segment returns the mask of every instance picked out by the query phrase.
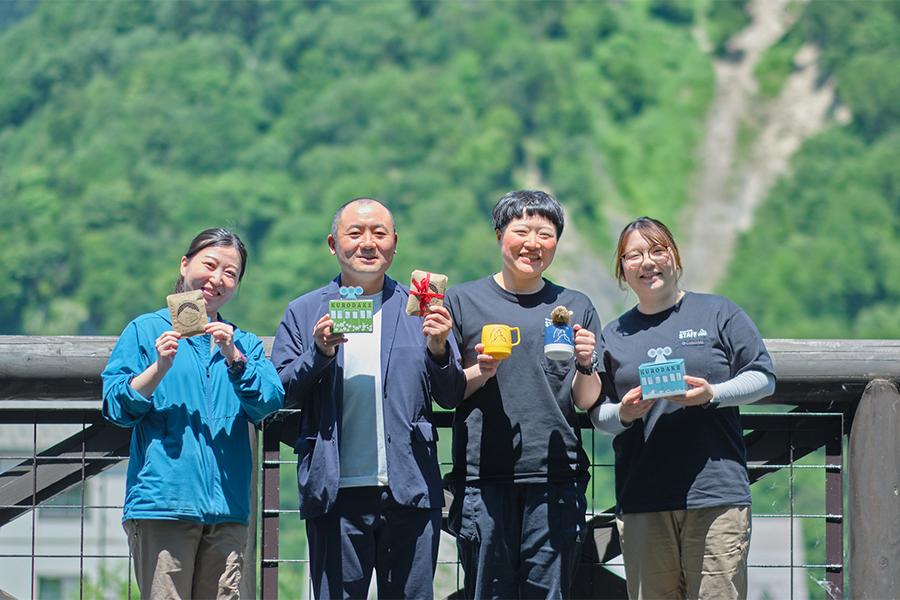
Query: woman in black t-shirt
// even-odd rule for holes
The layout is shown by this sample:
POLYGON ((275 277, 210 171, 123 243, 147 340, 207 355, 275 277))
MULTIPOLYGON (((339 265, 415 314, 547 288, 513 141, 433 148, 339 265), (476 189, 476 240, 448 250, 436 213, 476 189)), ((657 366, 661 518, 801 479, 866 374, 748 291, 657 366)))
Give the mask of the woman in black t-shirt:
POLYGON ((639 303, 603 329, 604 367, 604 402, 590 412, 595 427, 615 436, 617 517, 630 598, 745 598, 747 593, 747 556, 750 534, 750 492, 738 406, 773 394, 775 381, 771 360, 755 325, 741 309, 724 297, 683 291, 678 285, 682 269, 677 245, 668 227, 656 220, 644 216, 627 225, 620 234, 617 250, 616 278, 636 293, 639 303), (684 363, 684 394, 656 399, 644 399, 638 368, 643 363, 680 361, 684 363))

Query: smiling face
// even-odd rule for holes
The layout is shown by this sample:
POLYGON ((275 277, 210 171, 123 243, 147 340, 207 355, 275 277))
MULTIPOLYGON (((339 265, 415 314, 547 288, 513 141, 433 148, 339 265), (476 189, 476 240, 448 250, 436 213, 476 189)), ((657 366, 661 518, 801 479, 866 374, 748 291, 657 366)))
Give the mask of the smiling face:
POLYGON ((384 275, 390 266, 394 257, 397 240, 392 217, 390 211, 378 202, 370 201, 356 201, 346 206, 335 224, 335 232, 328 236, 328 243, 332 253, 337 259, 341 267, 342 285, 361 285, 367 294, 374 293, 380 289, 384 275))
POLYGON ((237 288, 242 270, 241 256, 237 248, 230 246, 210 246, 199 251, 190 258, 182 257, 180 273, 183 278, 185 291, 198 290, 202 291, 207 308, 207 313, 211 318, 215 318, 219 309, 230 300, 237 288))
POLYGON ((636 294, 642 303, 659 297, 677 293, 678 270, 673 252, 669 247, 647 238, 640 231, 634 230, 629 233, 622 244, 622 252, 619 258, 625 282, 636 294))
POLYGON ((512 219, 502 231, 496 231, 503 261, 503 271, 504 277, 519 285, 540 279, 543 273, 553 261, 558 241, 556 228, 551 221, 540 215, 526 213, 523 217, 512 219))

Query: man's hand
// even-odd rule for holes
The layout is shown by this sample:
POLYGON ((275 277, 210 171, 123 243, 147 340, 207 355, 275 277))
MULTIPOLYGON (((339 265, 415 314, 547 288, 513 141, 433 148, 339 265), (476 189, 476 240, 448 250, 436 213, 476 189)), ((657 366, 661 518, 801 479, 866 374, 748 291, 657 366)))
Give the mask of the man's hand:
POLYGON ((445 306, 436 306, 430 308, 423 321, 422 331, 425 336, 428 349, 431 354, 434 358, 443 358, 446 353, 446 342, 452 326, 452 320, 449 312, 445 306))
POLYGON ((329 314, 325 313, 316 323, 313 330, 314 342, 319 350, 323 355, 331 357, 335 355, 337 350, 338 345, 348 341, 344 335, 339 333, 337 334, 332 333, 333 326, 334 324, 329 314))

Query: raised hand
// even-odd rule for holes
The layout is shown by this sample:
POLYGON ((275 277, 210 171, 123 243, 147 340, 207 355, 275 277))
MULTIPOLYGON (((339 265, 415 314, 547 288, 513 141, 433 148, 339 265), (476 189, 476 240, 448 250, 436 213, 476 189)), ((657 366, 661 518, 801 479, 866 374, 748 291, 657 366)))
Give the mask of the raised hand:
POLYGON ((157 361, 157 368, 159 372, 164 373, 170 369, 173 363, 178 348, 178 344, 181 334, 173 330, 169 330, 162 333, 155 341, 155 346, 158 356, 157 361))
POLYGON ((684 375, 684 381, 689 387, 685 394, 680 396, 667 398, 669 400, 687 406, 694 406, 708 404, 713 398, 713 391, 711 385, 706 379, 699 377, 684 375))
POLYGON ((334 324, 329 314, 325 313, 316 323, 313 330, 314 342, 321 353, 327 356, 333 356, 336 354, 338 345, 348 341, 344 335, 339 333, 332 333, 334 324))
POLYGON ((485 380, 495 375, 498 368, 503 359, 498 359, 491 355, 484 352, 484 345, 478 342, 475 346, 477 365, 479 375, 484 376, 485 380))
POLYGON ((452 324, 451 316, 446 307, 441 306, 430 307, 423 321, 422 333, 427 337, 426 342, 429 350, 435 358, 443 357, 446 352, 446 343, 452 324))
POLYGON ((576 325, 572 328, 575 334, 574 344, 575 342, 575 359, 578 364, 585 368, 589 368, 592 364, 594 352, 596 348, 596 339, 594 333, 580 325, 576 325))
POLYGON ((636 420, 644 417, 649 411, 655 403, 655 399, 648 400, 644 400, 642 396, 641 387, 638 386, 631 389, 622 397, 620 406, 619 415, 620 420, 623 424, 627 425, 636 420))
POLYGON ((241 355, 234 345, 234 331, 233 326, 227 323, 219 321, 214 321, 207 323, 204 327, 204 332, 210 335, 222 354, 225 358, 227 363, 230 364, 241 355))

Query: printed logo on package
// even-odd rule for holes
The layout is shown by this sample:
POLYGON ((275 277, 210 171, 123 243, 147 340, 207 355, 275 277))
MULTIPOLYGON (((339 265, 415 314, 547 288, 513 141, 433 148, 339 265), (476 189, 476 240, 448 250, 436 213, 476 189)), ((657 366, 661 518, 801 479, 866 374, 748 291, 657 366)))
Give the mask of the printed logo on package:
POLYGON ((329 300, 329 314, 334 324, 332 333, 369 333, 373 331, 373 320, 374 304, 372 299, 360 300, 356 298, 364 292, 360 286, 348 287, 341 286, 340 291, 342 300, 329 300))
POLYGON ((181 293, 171 294, 166 297, 172 323, 174 330, 186 337, 204 333, 204 328, 208 321, 203 293, 199 289, 181 293))
POLYGON ((647 353, 650 358, 655 358, 654 362, 639 364, 639 374, 643 399, 663 398, 685 394, 686 389, 684 378, 684 359, 678 359, 666 360, 673 350, 669 347, 650 348, 647 353))

